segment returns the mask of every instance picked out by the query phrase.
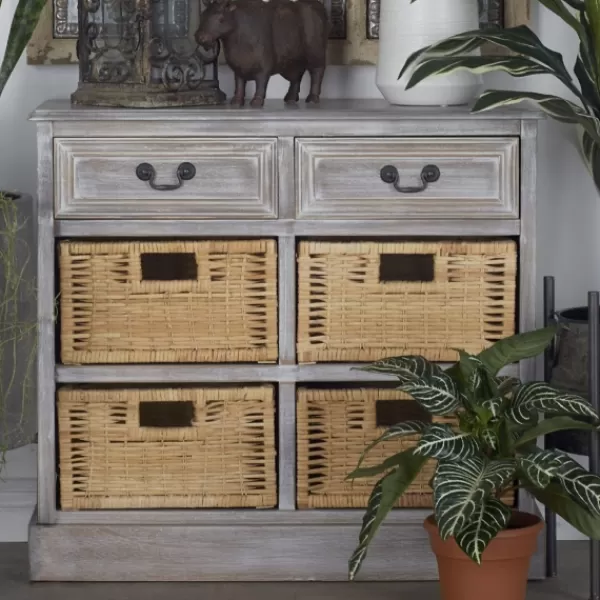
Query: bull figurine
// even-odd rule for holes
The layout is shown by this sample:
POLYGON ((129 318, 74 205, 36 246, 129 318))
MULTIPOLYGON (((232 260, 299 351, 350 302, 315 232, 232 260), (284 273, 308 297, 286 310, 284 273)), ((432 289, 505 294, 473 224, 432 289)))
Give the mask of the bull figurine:
POLYGON ((244 104, 246 84, 251 80, 256 81, 256 92, 251 101, 251 107, 263 107, 269 80, 272 75, 280 74, 291 83, 283 101, 294 104, 298 101, 301 81, 306 70, 310 73, 311 83, 306 102, 319 102, 326 61, 326 52, 329 30, 327 15, 323 3, 319 0, 213 0, 202 14, 201 23, 195 35, 197 43, 206 48, 213 47, 217 40, 221 40, 226 61, 235 74, 235 91, 231 103, 240 107, 244 104))

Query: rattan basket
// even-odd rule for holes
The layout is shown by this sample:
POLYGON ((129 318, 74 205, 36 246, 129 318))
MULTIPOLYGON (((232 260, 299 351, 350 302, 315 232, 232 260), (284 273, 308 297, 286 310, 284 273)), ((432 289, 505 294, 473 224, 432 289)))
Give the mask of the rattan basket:
POLYGON ((59 247, 60 275, 61 359, 64 364, 100 363, 237 362, 275 362, 278 356, 277 341, 277 262, 276 243, 272 240, 240 241, 116 242, 61 242, 59 247))
MULTIPOLYGON (((387 426, 405 420, 429 418, 409 396, 396 390, 371 388, 361 389, 321 389, 299 388, 297 403, 297 501, 299 509, 354 508, 365 508, 374 485, 381 475, 368 479, 346 480, 348 474, 356 468, 360 457, 366 446, 384 432, 387 426), (386 426, 379 426, 382 421, 386 426)), ((431 508, 433 504, 432 490, 429 484, 437 462, 430 459, 406 493, 401 497, 398 506, 408 508, 431 508)), ((374 466, 398 452, 414 447, 420 436, 409 436, 397 440, 381 443, 370 452, 363 466, 374 466)), ((456 419, 435 416, 432 421, 456 425, 456 419)), ((509 492, 502 500, 512 505, 515 492, 509 492)))
POLYGON ((58 393, 59 464, 60 472, 60 502, 62 510, 97 509, 212 508, 273 508, 277 503, 274 394, 272 386, 255 387, 172 389, 60 389, 58 393))
POLYGON ((299 243, 298 252, 298 359, 301 363, 324 362, 370 361, 393 355, 420 354, 431 360, 455 360, 455 347, 474 353, 479 352, 494 342, 515 332, 516 311, 517 245, 511 241, 474 242, 454 241, 426 242, 368 242, 348 243, 308 241, 299 243))

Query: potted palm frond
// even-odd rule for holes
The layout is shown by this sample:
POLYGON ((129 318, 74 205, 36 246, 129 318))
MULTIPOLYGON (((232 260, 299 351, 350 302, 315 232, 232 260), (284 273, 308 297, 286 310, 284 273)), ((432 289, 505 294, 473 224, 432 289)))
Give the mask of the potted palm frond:
MULTIPOLYGON (((3 465, 4 453, 9 450, 32 442, 35 436, 33 367, 35 356, 36 321, 35 314, 35 273, 34 248, 33 199, 26 194, 2 192, 2 182, 0 182, 0 471, 3 465)), ((19 0, 13 18, 0 70, 0 96, 35 29, 46 0, 19 0)))
MULTIPOLYGON (((467 31, 418 50, 407 59, 399 77, 407 80, 406 88, 411 89, 429 78, 458 72, 481 73, 501 71, 517 78, 539 75, 551 75, 563 84, 572 100, 553 95, 526 91, 488 90, 481 94, 472 107, 472 112, 478 113, 525 101, 535 102, 540 109, 557 121, 573 124, 577 127, 583 159, 591 173, 596 186, 600 191, 600 0, 538 0, 541 4, 562 19, 577 34, 579 49, 572 77, 560 54, 547 47, 529 27, 525 26, 504 29, 492 28, 467 31), (509 52, 507 56, 473 56, 472 52, 488 42, 509 52)), ((551 381, 562 389, 587 394, 587 373, 580 365, 587 365, 588 329, 587 307, 574 307, 557 314, 560 327, 557 361, 551 381)), ((557 433, 547 441, 554 446, 578 454, 588 454, 589 434, 585 432, 557 433)))
POLYGON ((525 600, 529 564, 543 526, 539 516, 520 512, 503 501, 510 489, 522 488, 589 537, 600 540, 600 477, 590 473, 562 451, 540 449, 536 442, 540 436, 563 430, 598 431, 600 418, 588 401, 581 397, 562 392, 545 383, 537 382, 522 383, 516 378, 498 375, 509 364, 537 356, 553 339, 555 328, 547 328, 501 340, 478 355, 460 352, 460 359, 446 371, 434 363, 417 356, 388 358, 360 368, 364 371, 387 374, 398 379, 401 391, 407 393, 432 416, 453 417, 455 425, 413 421, 400 423, 387 430, 367 447, 356 470, 348 476, 352 479, 380 477, 374 485, 363 521, 358 545, 349 562, 349 577, 354 579, 382 522, 428 461, 437 461, 432 481, 434 512, 425 522, 437 561, 444 600, 480 600, 484 588, 486 600, 525 600), (363 467, 362 462, 374 446, 412 435, 416 445, 388 458, 378 466, 363 467))

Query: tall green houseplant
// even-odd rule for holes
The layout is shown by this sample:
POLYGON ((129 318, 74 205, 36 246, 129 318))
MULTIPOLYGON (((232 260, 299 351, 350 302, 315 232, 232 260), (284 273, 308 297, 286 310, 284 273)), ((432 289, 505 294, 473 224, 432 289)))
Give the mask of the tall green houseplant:
MULTIPOLYGON (((6 450, 31 442, 36 428, 31 418, 33 391, 33 370, 35 355, 35 276, 32 259, 32 226, 25 211, 31 199, 12 194, 2 193, 3 186, 0 180, 0 471, 2 467, 6 450)), ((13 16, 0 70, 0 97, 37 25, 46 0, 19 0, 13 16)))
POLYGON ((472 108, 472 112, 478 113, 528 100, 535 103, 553 119, 578 126, 581 134, 581 145, 584 158, 593 176, 596 186, 600 190, 600 0, 537 0, 544 6, 558 16, 577 33, 579 44, 579 51, 574 68, 575 79, 572 77, 564 62, 561 54, 548 48, 530 28, 525 26, 503 29, 495 28, 469 31, 446 39, 417 51, 406 62, 399 76, 412 72, 406 87, 410 89, 430 77, 464 70, 479 74, 497 71, 503 71, 516 78, 537 75, 551 75, 558 79, 575 98, 575 102, 558 96, 533 92, 490 89, 481 94, 472 108), (488 42, 509 51, 507 56, 477 56, 472 53, 488 42))

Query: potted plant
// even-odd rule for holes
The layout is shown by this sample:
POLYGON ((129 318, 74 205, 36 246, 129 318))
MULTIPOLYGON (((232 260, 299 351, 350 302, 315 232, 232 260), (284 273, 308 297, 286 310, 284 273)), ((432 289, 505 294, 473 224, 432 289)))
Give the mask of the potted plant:
MULTIPOLYGON (((558 16, 578 35, 579 51, 574 68, 575 79, 571 76, 560 54, 545 46, 529 27, 521 26, 502 30, 490 28, 467 31, 419 49, 406 60, 398 78, 407 81, 406 88, 411 89, 430 78, 460 72, 479 74, 496 71, 503 71, 514 77, 550 75, 558 79, 575 98, 574 102, 558 96, 525 91, 488 90, 481 94, 472 107, 472 112, 477 113, 525 101, 533 101, 542 110, 557 121, 574 124, 578 129, 583 158, 593 177, 596 187, 600 190, 600 3, 596 0, 538 0, 541 4, 558 16), (473 56, 472 52, 481 47, 486 42, 505 49, 510 54, 503 56, 473 56)), ((587 394, 587 372, 580 364, 587 364, 588 330, 588 307, 576 307, 562 311, 556 316, 560 326, 557 359, 552 381, 558 387, 573 392, 587 394)), ((586 431, 554 434, 547 442, 553 446, 578 454, 588 454, 589 435, 586 431)), ((405 59, 400 56, 398 68, 405 59)))
MULTIPOLYGON (((35 263, 32 256, 34 246, 33 199, 25 194, 2 192, 2 184, 0 181, 0 471, 3 464, 6 451, 32 442, 35 436, 33 373, 36 345, 35 263)), ((13 18, 0 70, 0 96, 35 28, 47 0, 19 0, 13 18)))
POLYGON ((539 501, 591 538, 600 539, 600 478, 589 473, 562 451, 540 449, 536 443, 538 438, 552 432, 571 429, 598 431, 600 418, 587 400, 558 390, 543 382, 522 383, 516 378, 498 375, 505 366, 539 355, 554 337, 556 328, 547 328, 501 340, 477 356, 460 351, 460 359, 447 370, 419 356, 388 358, 360 368, 364 371, 388 374, 400 380, 400 390, 410 395, 432 416, 453 416, 457 425, 408 421, 392 426, 366 448, 359 464, 349 479, 380 477, 374 486, 363 521, 358 545, 349 562, 349 579, 355 578, 379 527, 428 460, 437 461, 432 481, 435 513, 424 522, 438 561, 443 600, 480 600, 484 588, 486 600, 524 600, 530 560, 537 546, 537 538, 543 526, 539 517, 513 510, 500 500, 511 487, 526 489, 539 501), (420 436, 414 447, 391 456, 378 466, 362 467, 363 460, 375 445, 406 436, 420 436))

